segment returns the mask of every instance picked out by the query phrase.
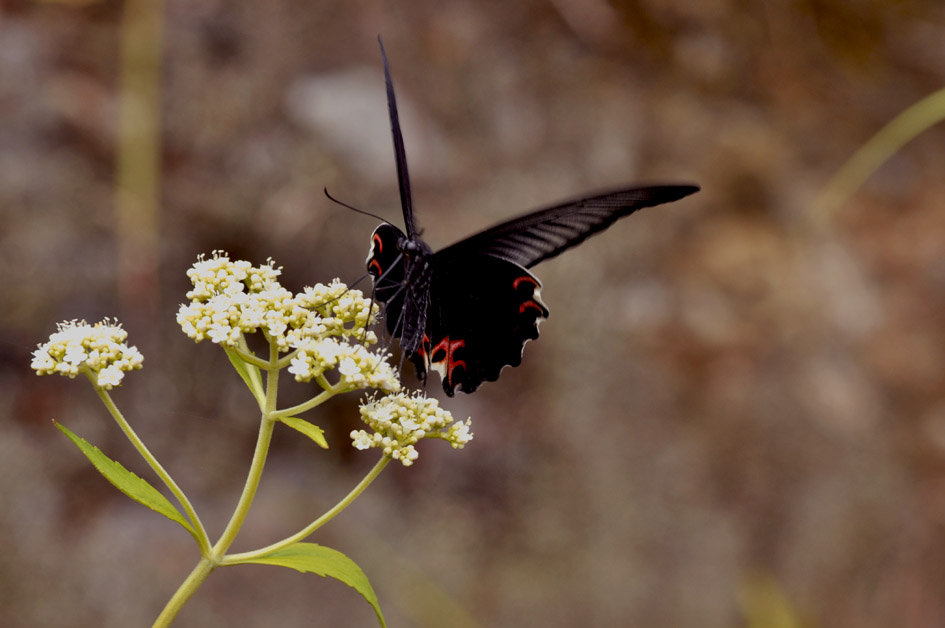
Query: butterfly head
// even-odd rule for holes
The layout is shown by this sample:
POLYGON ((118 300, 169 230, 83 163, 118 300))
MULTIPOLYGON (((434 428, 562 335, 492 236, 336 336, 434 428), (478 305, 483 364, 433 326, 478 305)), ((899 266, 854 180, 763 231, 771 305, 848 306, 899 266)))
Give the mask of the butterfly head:
POLYGON ((433 253, 431 248, 424 242, 418 238, 410 238, 405 235, 398 239, 397 249, 409 260, 425 257, 433 253))
POLYGON ((385 284, 400 283, 403 279, 404 269, 423 267, 422 261, 431 259, 434 254, 427 244, 417 237, 412 238, 389 223, 384 223, 376 228, 372 236, 371 248, 366 263, 368 272, 375 276, 384 275, 386 279, 385 284))

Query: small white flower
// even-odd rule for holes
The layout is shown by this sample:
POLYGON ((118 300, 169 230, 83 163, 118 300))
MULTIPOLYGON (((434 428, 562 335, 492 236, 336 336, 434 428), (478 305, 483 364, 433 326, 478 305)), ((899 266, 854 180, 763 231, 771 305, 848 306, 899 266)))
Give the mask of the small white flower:
POLYGON ((41 348, 33 351, 33 359, 31 363, 31 368, 41 374, 52 373, 55 369, 56 363, 46 351, 41 348))
POLYGON ((354 447, 360 450, 365 450, 373 446, 373 440, 367 432, 363 430, 353 430, 350 435, 353 440, 354 447))
POLYGON ((211 326, 207 336, 211 341, 217 344, 226 344, 229 337, 230 328, 221 323, 213 323, 211 326))
POLYGON ((81 365, 87 358, 86 350, 82 345, 77 343, 72 339, 67 347, 63 357, 63 361, 71 365, 81 365))
POLYGON ((473 436, 470 430, 472 420, 468 419, 465 422, 459 421, 455 423, 450 427, 448 432, 449 436, 448 440, 454 448, 461 448, 467 443, 472 440, 473 436))
POLYGON ((99 371, 97 378, 97 385, 101 388, 108 390, 115 386, 119 385, 124 375, 120 368, 115 365, 111 365, 99 371))
POLYGON ((344 357, 341 361, 338 367, 338 370, 341 375, 347 377, 351 377, 360 373, 360 370, 356 362, 350 357, 344 357))
POLYGON ((300 352, 296 357, 292 359, 288 370, 290 374, 294 375, 298 381, 309 381, 312 377, 312 370, 306 355, 305 352, 300 352))

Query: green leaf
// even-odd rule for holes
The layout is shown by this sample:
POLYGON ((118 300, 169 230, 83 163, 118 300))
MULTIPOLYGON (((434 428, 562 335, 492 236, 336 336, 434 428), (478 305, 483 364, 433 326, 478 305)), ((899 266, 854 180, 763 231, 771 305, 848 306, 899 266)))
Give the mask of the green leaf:
POLYGON ((376 595, 365 574, 357 564, 339 551, 312 543, 304 543, 300 542, 262 557, 250 559, 243 562, 281 566, 295 569, 303 573, 314 573, 323 577, 330 576, 352 587, 372 605, 382 627, 387 627, 376 595))
POLYGON ((294 417, 279 417, 280 421, 305 435, 311 439, 323 449, 328 449, 329 446, 325 438, 323 429, 305 420, 294 417))
POLYGON ((226 354, 234 368, 255 397, 260 400, 264 395, 260 385, 261 379, 259 368, 244 361, 235 351, 228 347, 224 347, 226 354))
POLYGON ((55 422, 56 427, 66 435, 82 452, 103 476, 118 489, 132 499, 146 506, 183 526, 189 532, 196 537, 195 531, 190 523, 169 501, 166 497, 146 481, 126 469, 119 463, 106 456, 96 447, 75 434, 60 423, 55 422))

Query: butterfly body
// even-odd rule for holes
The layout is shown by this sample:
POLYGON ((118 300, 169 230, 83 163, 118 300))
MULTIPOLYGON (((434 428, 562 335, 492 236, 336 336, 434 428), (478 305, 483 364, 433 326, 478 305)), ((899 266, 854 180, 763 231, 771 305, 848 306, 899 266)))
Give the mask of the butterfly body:
POLYGON ((503 367, 520 365, 525 343, 538 337, 538 324, 550 314, 541 297, 541 282, 528 269, 538 263, 555 256, 641 208, 673 201, 699 190, 698 186, 684 185, 633 187, 570 201, 524 215, 480 232, 435 253, 419 236, 414 220, 405 153, 388 62, 381 44, 402 207, 406 232, 386 222, 375 229, 366 263, 368 271, 374 276, 375 298, 383 304, 388 332, 400 340, 401 349, 414 365, 422 382, 430 370, 439 372, 445 392, 451 397, 457 389, 471 394, 484 381, 496 381, 503 367))

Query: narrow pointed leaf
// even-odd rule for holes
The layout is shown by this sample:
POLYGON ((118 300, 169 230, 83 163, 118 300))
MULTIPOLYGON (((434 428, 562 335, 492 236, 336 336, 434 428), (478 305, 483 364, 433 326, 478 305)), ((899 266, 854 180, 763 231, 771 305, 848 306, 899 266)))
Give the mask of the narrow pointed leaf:
POLYGON ((146 481, 126 469, 119 463, 109 458, 96 447, 77 435, 61 424, 56 421, 55 426, 66 435, 82 452, 102 475, 117 488, 132 499, 144 505, 178 523, 196 537, 194 529, 190 523, 170 502, 164 495, 146 481))
POLYGON ((381 626, 386 627, 376 594, 363 571, 355 562, 339 551, 312 543, 297 543, 288 547, 274 552, 265 556, 245 561, 249 563, 266 564, 292 568, 304 573, 314 573, 321 576, 334 578, 352 587, 370 603, 375 611, 381 626))
POLYGON ((329 446, 324 436, 324 430, 321 428, 305 420, 294 417, 282 417, 278 420, 300 432, 314 441, 319 446, 324 449, 328 449, 329 446))
POLYGON ((240 358, 238 354, 228 347, 224 347, 228 358, 235 369, 255 397, 259 400, 264 394, 260 385, 261 379, 259 368, 254 365, 249 364, 240 358))

